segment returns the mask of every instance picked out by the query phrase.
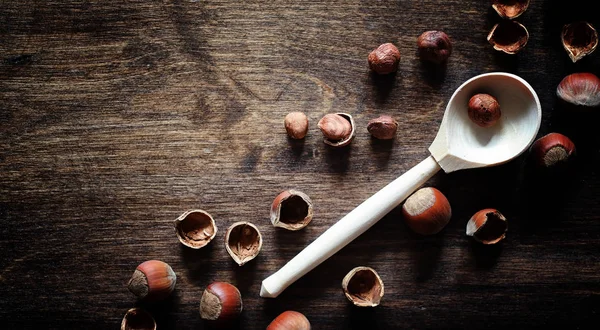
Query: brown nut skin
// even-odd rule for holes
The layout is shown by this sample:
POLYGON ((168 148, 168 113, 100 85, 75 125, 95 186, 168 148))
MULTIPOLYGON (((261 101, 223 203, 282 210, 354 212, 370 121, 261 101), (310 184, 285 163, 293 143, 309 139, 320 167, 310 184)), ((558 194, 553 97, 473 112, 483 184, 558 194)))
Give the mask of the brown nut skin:
POLYGON ((144 310, 140 308, 130 308, 126 313, 122 320, 121 325, 121 330, 156 330, 157 326, 155 321, 151 314, 144 310))
POLYGON ((227 251, 235 262, 240 266, 242 266, 257 257, 262 247, 263 241, 261 233, 255 225, 249 222, 241 221, 242 222, 237 222, 231 225, 226 232, 225 237, 225 246, 227 251))
POLYGON ((503 52, 507 54, 516 54, 522 50, 527 44, 529 37, 528 31, 523 25, 518 22, 509 20, 505 20, 494 25, 487 37, 488 42, 492 45, 495 50, 503 52))
POLYGON ((447 34, 442 31, 425 31, 417 39, 418 55, 421 60, 438 64, 445 63, 452 53, 452 44, 447 34))
POLYGON ((351 115, 344 113, 337 113, 333 114, 328 114, 321 118, 318 124, 318 126, 324 137, 324 143, 334 147, 342 147, 351 143, 355 133, 355 124, 351 115))
POLYGON ((398 124, 391 116, 387 115, 382 115, 377 118, 375 118, 369 121, 367 127, 368 132, 374 137, 378 139, 385 140, 389 140, 394 138, 397 132, 398 124))
POLYGON ((501 116, 501 111, 500 106, 496 98, 488 94, 480 93, 481 94, 476 94, 471 97, 468 103, 468 116, 474 123, 481 127, 490 127, 496 124, 501 116))
POLYGON ((307 117, 304 113, 300 112, 292 112, 287 114, 284 120, 284 125, 287 133, 290 138, 295 139, 303 139, 306 135, 308 131, 309 122, 307 117))
POLYGON ((231 326, 239 317, 243 309, 243 304, 241 295, 238 289, 232 284, 224 282, 213 282, 205 289, 202 295, 199 309, 201 318, 218 328, 226 328, 231 326))
POLYGON ((493 0, 492 5, 493 9, 497 12, 500 17, 507 19, 513 19, 518 17, 524 13, 527 9, 529 5, 530 1, 528 0, 493 0))
POLYGON ((353 269, 345 276, 342 282, 343 291, 347 299, 356 306, 361 307, 375 307, 379 305, 384 293, 384 286, 383 282, 375 270, 369 267, 360 266, 353 269))
POLYGON ((399 65, 400 57, 400 53, 397 47, 391 43, 384 43, 377 48, 372 51, 368 56, 368 62, 371 70, 379 74, 388 74, 397 71, 399 65))
POLYGON ((476 241, 486 245, 496 244, 505 238, 507 227, 507 222, 505 217, 496 209, 483 209, 474 214, 467 223, 466 234, 468 236, 472 236, 476 241))
POLYGON ((266 330, 310 330, 311 326, 309 320, 301 313, 294 311, 285 311, 278 316, 267 326, 266 330))
POLYGON ((598 44, 598 34, 595 28, 587 22, 579 21, 564 25, 561 34, 561 41, 563 46, 573 63, 577 62, 586 56, 594 52, 598 44))
POLYGON ((276 196, 272 203, 270 213, 270 219, 273 225, 273 226, 282 228, 293 231, 299 230, 307 226, 311 221, 313 217, 313 203, 307 194, 297 190, 291 189, 282 192, 276 196))
POLYGON ((437 188, 430 187, 420 189, 409 197, 404 203, 402 207, 402 211, 405 222, 414 232, 423 235, 433 235, 438 233, 449 223, 452 214, 450 205, 447 199, 437 188))
POLYGON ((575 145, 569 138, 562 134, 558 133, 550 133, 538 139, 532 144, 530 152, 536 165, 540 167, 547 168, 563 165, 573 157, 576 151, 575 145))
POLYGON ((210 243, 216 235, 218 229, 212 216, 204 210, 197 209, 195 210, 189 210, 180 215, 174 222, 174 226, 177 237, 182 244, 193 249, 199 249, 210 243))
POLYGON ((163 299, 170 295, 174 289, 176 282, 176 275, 171 267, 167 263, 157 260, 149 260, 138 265, 128 283, 128 289, 141 300, 146 301, 158 301, 163 299))
POLYGON ((591 108, 600 106, 600 79, 594 74, 586 72, 582 72, 580 73, 574 73, 566 76, 558 85, 556 93, 560 99, 572 105, 584 108, 591 108))

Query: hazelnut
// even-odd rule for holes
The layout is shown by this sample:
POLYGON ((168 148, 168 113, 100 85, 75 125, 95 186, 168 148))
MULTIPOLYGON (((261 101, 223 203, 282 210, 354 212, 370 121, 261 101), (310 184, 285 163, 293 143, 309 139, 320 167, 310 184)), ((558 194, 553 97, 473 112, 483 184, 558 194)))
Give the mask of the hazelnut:
POLYGON ((474 214, 467 223, 466 231, 466 235, 471 236, 477 241, 487 245, 496 243, 505 238, 505 234, 507 230, 507 220, 497 209, 483 209, 474 214))
POLYGON ((515 54, 524 48, 527 43, 529 38, 529 34, 525 26, 515 21, 505 20, 494 25, 487 37, 488 42, 492 45, 494 49, 509 54, 515 54))
POLYGON ((207 211, 196 209, 198 210, 189 210, 180 215, 174 222, 176 234, 180 242, 186 246, 195 249, 199 249, 210 243, 217 233, 217 227, 215 222, 211 215, 207 211))
POLYGON ((399 63, 400 57, 400 53, 397 47, 391 43, 386 43, 381 45, 370 53, 368 56, 368 60, 369 64, 371 70, 379 74, 388 74, 397 71, 399 63))
POLYGON ((507 19, 513 19, 518 17, 526 11, 529 5, 530 1, 528 0, 493 0, 492 5, 493 9, 497 12, 500 17, 507 19))
POLYGON ((301 313, 294 311, 285 311, 278 316, 268 325, 266 330, 310 330, 311 326, 309 320, 301 313))
POLYGON ((230 327, 234 321, 238 319, 243 309, 243 304, 241 295, 239 291, 234 285, 224 282, 213 282, 205 289, 202 295, 199 309, 201 318, 212 323, 214 325, 218 327, 230 327))
POLYGON ((176 281, 176 275, 171 267, 167 263, 157 260, 149 260, 138 265, 128 283, 128 289, 141 300, 150 301, 156 301, 164 299, 171 294, 175 287, 176 281))
POLYGON ((342 147, 348 145, 353 139, 355 131, 355 126, 354 121, 351 115, 343 113, 337 113, 335 114, 328 114, 321 118, 318 124, 318 126, 323 134, 324 138, 324 143, 336 147, 342 147))
POLYGON ((231 225, 226 232, 225 237, 225 246, 227 251, 236 263, 240 266, 255 258, 260 252, 262 245, 262 236, 256 226, 249 222, 245 222, 237 222, 231 225))
POLYGON ((447 34, 441 31, 426 31, 419 36, 417 40, 418 54, 421 60, 432 62, 438 64, 446 62, 452 51, 452 44, 447 34))
POLYGON ((532 145, 531 150, 531 154, 534 158, 536 165, 547 168, 552 167, 566 163, 575 153, 575 145, 569 138, 559 133, 550 133, 536 140, 532 145))
POLYGON ((144 310, 140 308, 133 308, 128 310, 122 320, 121 325, 121 330, 156 330, 156 323, 153 317, 149 313, 144 310))
POLYGON ((287 133, 291 138, 296 139, 303 139, 306 135, 308 131, 308 118, 304 113, 300 112, 292 112, 287 114, 284 120, 284 125, 287 133))
POLYGON ((370 134, 374 137, 378 139, 386 140, 393 139, 397 133, 398 123, 391 116, 387 115, 382 115, 377 118, 373 119, 368 122, 367 129, 370 134))
POLYGON ((353 269, 343 278, 342 287, 345 295, 350 302, 359 307, 373 307, 378 306, 384 294, 384 286, 381 279, 375 270, 369 267, 364 267, 360 266, 353 269))
POLYGON ((294 231, 299 230, 307 226, 313 218, 313 207, 311 199, 307 195, 300 191, 294 190, 287 190, 282 192, 273 200, 270 213, 270 218, 273 226, 282 228, 294 231))
POLYGON ((491 127, 501 118, 501 111, 500 106, 496 98, 488 94, 481 93, 472 96, 468 103, 468 116, 474 123, 481 127, 491 127))
POLYGON ((420 189, 410 196, 404 203, 402 207, 402 211, 405 222, 414 232, 423 235, 432 235, 441 231, 449 222, 451 218, 451 208, 447 199, 437 188, 430 187, 420 189))
POLYGON ((561 41, 563 46, 573 63, 594 52, 598 44, 598 34, 594 27, 589 23, 582 21, 576 22, 564 25, 561 34, 561 41))
POLYGON ((591 73, 573 73, 562 79, 557 88, 557 96, 562 100, 576 106, 587 107, 596 107, 600 105, 600 79, 595 75, 591 73))

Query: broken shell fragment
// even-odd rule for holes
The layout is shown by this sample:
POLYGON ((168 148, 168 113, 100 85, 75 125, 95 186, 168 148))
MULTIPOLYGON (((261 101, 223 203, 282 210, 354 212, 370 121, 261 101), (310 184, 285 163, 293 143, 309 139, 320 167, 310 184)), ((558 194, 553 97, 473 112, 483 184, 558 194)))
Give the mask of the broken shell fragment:
POLYGON ((307 226, 313 218, 313 205, 311 200, 305 193, 295 190, 287 190, 280 193, 274 200, 271 207, 270 216, 271 221, 274 226, 294 231, 299 230, 307 226))
POLYGON ((215 221, 210 214, 203 210, 195 209, 197 210, 190 210, 185 212, 176 219, 174 223, 175 230, 178 238, 181 243, 186 246, 195 249, 199 249, 207 245, 216 236, 217 228, 215 221))
POLYGON ((500 241, 505 238, 507 227, 507 220, 497 209, 483 209, 474 214, 468 222, 466 230, 466 235, 471 236, 477 241, 486 245, 498 243, 500 241))
POLYGON ((375 307, 379 304, 384 294, 384 285, 381 279, 375 270, 369 267, 360 266, 353 269, 345 276, 342 282, 342 287, 345 295, 350 302, 359 307, 375 307))
POLYGON ((507 19, 513 19, 519 16, 524 13, 527 9, 529 5, 530 1, 528 0, 493 0, 492 5, 493 9, 497 12, 500 17, 507 19))
POLYGON ((494 49, 509 54, 515 54, 524 48, 527 43, 529 38, 529 34, 525 26, 515 21, 506 20, 496 24, 489 33, 487 37, 488 42, 492 45, 494 49))
POLYGON ((140 308, 130 308, 126 313, 122 320, 121 325, 121 330, 156 330, 156 322, 150 314, 144 310, 140 308))
POLYGON ((563 46, 573 63, 594 52, 598 44, 598 34, 594 27, 589 23, 582 21, 576 22, 564 25, 561 34, 561 41, 563 46))
POLYGON ((262 237, 257 227, 251 223, 247 222, 236 222, 229 227, 225 235, 225 246, 227 251, 236 263, 240 266, 255 258, 259 253, 262 247, 262 237))

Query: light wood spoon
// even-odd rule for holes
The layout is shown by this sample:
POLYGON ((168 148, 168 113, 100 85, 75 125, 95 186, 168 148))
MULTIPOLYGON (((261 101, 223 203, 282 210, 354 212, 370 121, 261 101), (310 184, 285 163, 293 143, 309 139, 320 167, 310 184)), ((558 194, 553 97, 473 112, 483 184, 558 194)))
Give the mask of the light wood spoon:
POLYGON ((447 105, 439 131, 429 149, 431 155, 398 178, 393 181, 362 203, 322 234, 278 271, 262 281, 260 296, 274 298, 294 282, 341 249, 368 229, 390 211, 397 206, 441 169, 448 173, 459 170, 492 166, 508 162, 523 153, 535 139, 541 123, 541 106, 537 95, 531 86, 523 79, 513 74, 497 72, 479 75, 467 80, 454 92, 447 105), (487 93, 497 98, 502 114, 500 120, 492 127, 482 128, 471 121, 468 115, 467 106, 470 97, 478 93, 487 93))

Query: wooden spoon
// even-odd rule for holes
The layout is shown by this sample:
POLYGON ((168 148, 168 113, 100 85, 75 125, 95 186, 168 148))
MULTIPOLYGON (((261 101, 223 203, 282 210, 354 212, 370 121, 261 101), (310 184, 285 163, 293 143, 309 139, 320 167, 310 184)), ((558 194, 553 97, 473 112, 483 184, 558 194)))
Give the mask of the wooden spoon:
POLYGON ((448 173, 459 170, 492 166, 508 162, 523 153, 535 139, 541 123, 541 106, 537 95, 531 86, 523 79, 513 74, 497 72, 478 75, 464 82, 454 93, 449 101, 438 133, 429 149, 431 155, 369 198, 336 223, 274 274, 263 280, 260 293, 262 297, 274 298, 294 282, 331 256, 368 229, 405 199, 441 169, 448 173), (486 128, 480 127, 471 121, 468 115, 467 107, 470 97, 478 93, 487 93, 497 98, 502 112, 501 118, 494 126, 486 128))

